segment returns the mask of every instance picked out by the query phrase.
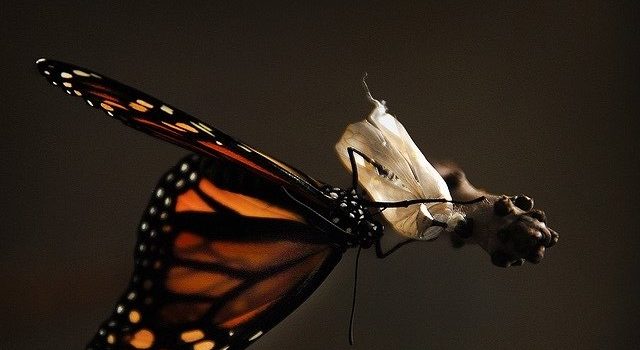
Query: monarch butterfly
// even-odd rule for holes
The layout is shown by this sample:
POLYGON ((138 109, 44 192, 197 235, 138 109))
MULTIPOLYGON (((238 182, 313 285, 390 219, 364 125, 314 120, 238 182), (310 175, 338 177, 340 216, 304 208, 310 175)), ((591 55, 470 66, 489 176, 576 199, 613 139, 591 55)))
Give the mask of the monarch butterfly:
POLYGON ((525 196, 505 197, 468 190, 470 185, 459 172, 451 168, 440 168, 446 181, 417 148, 402 125, 386 111, 384 104, 367 95, 376 108, 366 121, 350 125, 337 145, 340 158, 353 174, 351 188, 343 189, 325 184, 229 136, 217 129, 155 98, 84 68, 53 60, 41 59, 36 62, 38 70, 53 84, 133 128, 195 152, 183 159, 163 176, 154 190, 149 204, 140 222, 134 258, 135 267, 129 285, 118 301, 110 318, 102 324, 86 349, 160 349, 219 350, 245 348, 291 313, 318 287, 349 248, 368 248, 375 245, 377 255, 382 258, 409 241, 434 239, 443 231, 454 231, 457 238, 467 238, 471 232, 478 232, 478 243, 491 252, 494 264, 504 266, 521 264, 523 256, 533 262, 539 261, 545 248, 557 242, 557 233, 546 227, 543 212, 532 210, 533 202, 525 196), (384 228, 378 215, 407 240, 384 253, 380 243, 384 228), (463 200, 454 200, 449 190, 463 187, 468 186, 463 200), (495 234, 495 220, 500 220, 499 240, 485 238, 495 234))

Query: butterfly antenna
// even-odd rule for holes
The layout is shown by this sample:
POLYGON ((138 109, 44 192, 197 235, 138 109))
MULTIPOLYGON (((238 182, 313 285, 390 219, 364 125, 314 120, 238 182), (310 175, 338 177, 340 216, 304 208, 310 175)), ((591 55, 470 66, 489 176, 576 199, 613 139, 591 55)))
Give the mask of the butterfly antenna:
POLYGON ((390 208, 407 207, 411 205, 425 203, 450 203, 460 205, 465 205, 474 204, 486 200, 486 196, 482 196, 472 200, 466 201, 451 200, 442 198, 437 198, 417 199, 394 202, 363 201, 365 206, 369 207, 382 208, 390 208))
POLYGON ((353 287, 352 302, 350 318, 349 325, 349 343, 352 347, 354 344, 354 329, 353 324, 355 312, 356 300, 357 287, 358 271, 360 254, 362 249, 363 248, 359 247, 357 253, 355 263, 354 283, 353 287))
POLYGON ((304 203, 293 196, 286 188, 282 187, 281 187, 285 194, 298 204, 307 209, 307 210, 311 212, 319 218, 327 223, 331 226, 338 230, 346 235, 349 235, 349 233, 331 221, 326 218, 322 215, 304 203))

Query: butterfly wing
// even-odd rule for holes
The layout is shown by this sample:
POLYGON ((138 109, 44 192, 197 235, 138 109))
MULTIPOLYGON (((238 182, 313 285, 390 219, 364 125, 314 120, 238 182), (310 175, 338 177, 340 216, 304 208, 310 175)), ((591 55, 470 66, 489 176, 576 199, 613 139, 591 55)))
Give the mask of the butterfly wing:
POLYGON ((67 94, 81 97, 90 105, 134 128, 203 155, 186 159, 164 176, 156 189, 140 225, 135 255, 135 267, 130 285, 119 301, 112 316, 105 322, 87 349, 186 349, 199 350, 244 348, 298 307, 324 279, 340 259, 346 245, 342 234, 326 227, 327 197, 320 192, 322 184, 297 170, 260 152, 193 117, 155 98, 87 69, 57 61, 42 59, 36 62, 39 70, 53 85, 60 86, 67 94))
MULTIPOLYGON (((349 147, 359 150, 375 161, 381 167, 375 167, 356 154, 356 162, 360 183, 375 201, 394 202, 412 199, 439 198, 452 199, 445 182, 417 147, 400 122, 386 111, 386 107, 377 100, 371 99, 375 106, 371 114, 363 121, 349 125, 336 146, 338 154, 345 167, 350 168, 350 161, 347 151, 349 147)), ((441 227, 431 226, 432 219, 447 222, 452 220, 451 204, 444 203, 428 203, 402 208, 388 208, 383 213, 384 217, 398 233, 411 238, 427 240, 435 237, 442 231, 441 227)))
POLYGON ((243 349, 297 308, 322 282, 342 256, 343 246, 334 242, 331 236, 312 223, 313 215, 309 215, 283 191, 278 183, 224 159, 201 158, 195 155, 184 159, 163 177, 154 192, 140 224, 135 254, 135 268, 129 286, 118 302, 112 315, 102 326, 87 348, 95 350, 108 349, 178 349, 200 350, 221 349, 243 349))
POLYGON ((144 93, 88 69, 55 60, 40 59, 36 62, 39 72, 53 85, 61 87, 67 94, 82 98, 91 106, 99 109, 127 125, 143 132, 178 145, 205 156, 221 158, 245 166, 260 176, 268 178, 304 195, 313 194, 318 195, 320 183, 294 168, 262 153, 198 119, 172 106, 144 93))

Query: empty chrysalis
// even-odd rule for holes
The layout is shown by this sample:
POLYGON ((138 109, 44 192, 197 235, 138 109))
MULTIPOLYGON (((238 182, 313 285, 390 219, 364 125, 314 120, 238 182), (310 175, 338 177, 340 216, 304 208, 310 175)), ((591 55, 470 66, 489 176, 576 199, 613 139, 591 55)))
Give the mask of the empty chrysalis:
MULTIPOLYGON (((354 155, 357 168, 359 183, 375 202, 395 202, 416 199, 442 198, 448 201, 452 198, 446 183, 418 148, 400 122, 392 115, 388 113, 385 104, 373 98, 367 90, 369 100, 373 103, 374 109, 365 120, 349 125, 336 145, 336 149, 340 159, 347 169, 352 170, 348 148, 360 151, 354 155)), ((406 207, 386 208, 381 214, 396 232, 406 237, 419 240, 429 240, 435 238, 444 230, 452 230, 464 217, 461 213, 455 211, 451 203, 420 203, 406 207)))

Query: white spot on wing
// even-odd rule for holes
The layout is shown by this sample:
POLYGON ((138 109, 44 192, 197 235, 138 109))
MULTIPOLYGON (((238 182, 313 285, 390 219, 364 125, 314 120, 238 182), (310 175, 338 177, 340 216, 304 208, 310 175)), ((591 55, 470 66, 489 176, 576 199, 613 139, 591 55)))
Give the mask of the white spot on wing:
POLYGON ((170 115, 173 115, 174 110, 169 107, 165 105, 162 105, 160 108, 161 110, 170 115))
POLYGON ((191 124, 202 131, 212 136, 214 136, 212 132, 211 134, 210 128, 207 128, 203 127, 201 123, 196 123, 192 121, 190 121, 191 124))
POLYGON ((70 73, 65 72, 61 72, 60 75, 61 77, 65 79, 69 79, 73 77, 70 73))
POLYGON ((141 105, 150 109, 154 107, 153 105, 143 100, 139 99, 137 99, 136 102, 141 105))
POLYGON ((209 131, 213 130, 210 127, 203 123, 200 122, 198 123, 203 130, 209 131))
POLYGON ((252 150, 245 146, 241 144, 239 144, 238 147, 244 150, 249 153, 253 152, 252 151, 252 150))
POLYGON ((263 333, 263 331, 258 331, 258 332, 254 334, 251 338, 247 339, 250 341, 253 341, 260 337, 263 333))
POLYGON ((90 74, 85 72, 81 70, 73 70, 73 73, 79 76, 85 77, 89 77, 90 75, 90 74))

